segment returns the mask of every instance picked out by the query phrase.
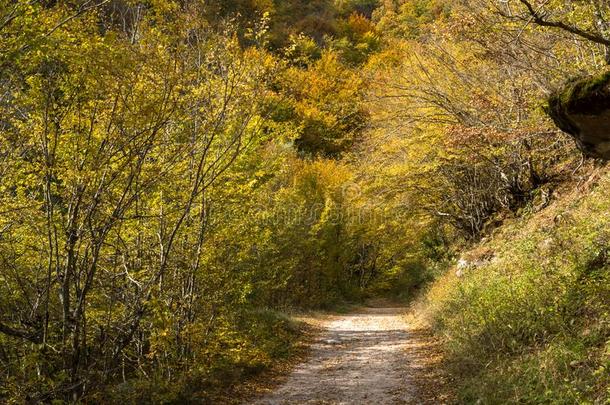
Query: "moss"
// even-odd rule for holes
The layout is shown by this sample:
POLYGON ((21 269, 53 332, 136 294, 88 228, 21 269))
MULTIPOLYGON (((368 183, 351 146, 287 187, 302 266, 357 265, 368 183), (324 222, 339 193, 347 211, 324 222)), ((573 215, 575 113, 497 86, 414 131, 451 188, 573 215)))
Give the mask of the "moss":
POLYGON ((578 135, 579 131, 578 127, 571 118, 571 116, 578 115, 598 115, 607 110, 610 110, 610 70, 598 75, 582 78, 573 79, 563 86, 563 88, 551 95, 548 100, 548 105, 545 110, 559 128, 572 135, 578 135))

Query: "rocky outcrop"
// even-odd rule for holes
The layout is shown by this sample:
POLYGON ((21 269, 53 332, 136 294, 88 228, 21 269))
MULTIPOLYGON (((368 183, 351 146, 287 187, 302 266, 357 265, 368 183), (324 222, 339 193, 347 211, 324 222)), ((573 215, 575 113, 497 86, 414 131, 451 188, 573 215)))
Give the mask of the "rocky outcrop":
POLYGON ((610 71, 600 75, 571 81, 561 90, 552 95, 549 99, 547 112, 560 129, 574 137, 581 150, 589 157, 610 160, 610 71))

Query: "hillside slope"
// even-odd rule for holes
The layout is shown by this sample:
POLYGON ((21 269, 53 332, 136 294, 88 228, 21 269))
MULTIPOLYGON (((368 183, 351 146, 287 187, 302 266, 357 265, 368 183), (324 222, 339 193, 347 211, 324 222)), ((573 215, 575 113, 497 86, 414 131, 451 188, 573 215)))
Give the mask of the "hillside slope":
POLYGON ((435 330, 442 338, 464 403, 607 403, 610 399, 610 234, 610 201, 607 190, 610 186, 610 174, 607 169, 597 168, 584 181, 564 192, 547 208, 507 223, 463 255, 457 265, 445 276, 435 282, 426 294, 421 306, 435 330))

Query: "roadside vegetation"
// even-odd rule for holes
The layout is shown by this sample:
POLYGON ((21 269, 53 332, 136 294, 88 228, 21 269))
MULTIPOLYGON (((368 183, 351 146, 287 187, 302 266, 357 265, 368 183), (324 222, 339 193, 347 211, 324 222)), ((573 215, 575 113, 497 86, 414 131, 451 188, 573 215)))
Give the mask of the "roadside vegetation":
POLYGON ((610 315, 610 283, 608 241, 610 202, 607 197, 608 172, 596 170, 585 185, 569 191, 543 211, 509 221, 490 237, 464 254, 465 265, 450 272, 434 283, 424 298, 425 314, 446 344, 448 358, 461 386, 461 402, 470 403, 482 399, 486 403, 602 403, 608 398, 610 355, 609 335, 610 315))

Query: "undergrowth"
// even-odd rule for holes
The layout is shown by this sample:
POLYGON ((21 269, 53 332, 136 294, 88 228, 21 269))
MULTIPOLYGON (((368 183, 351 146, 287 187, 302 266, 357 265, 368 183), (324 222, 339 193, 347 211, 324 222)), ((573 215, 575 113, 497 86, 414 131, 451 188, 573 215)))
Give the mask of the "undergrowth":
POLYGON ((427 293, 425 299, 426 313, 436 332, 442 336, 450 365, 458 386, 461 402, 491 404, 514 403, 580 403, 601 404, 610 403, 610 200, 610 175, 605 174, 593 191, 584 196, 576 192, 559 200, 543 211, 505 225, 492 236, 469 252, 470 257, 486 256, 476 264, 469 267, 460 277, 453 271, 436 281, 427 293))
POLYGON ((107 392, 102 397, 89 399, 91 402, 133 404, 150 403, 169 404, 204 403, 231 403, 234 387, 269 370, 275 365, 297 354, 299 341, 302 335, 304 326, 280 312, 264 309, 243 311, 232 320, 217 328, 215 332, 205 337, 205 344, 194 345, 200 351, 195 354, 196 360, 186 365, 182 373, 174 376, 150 375, 145 378, 129 380, 107 392))

